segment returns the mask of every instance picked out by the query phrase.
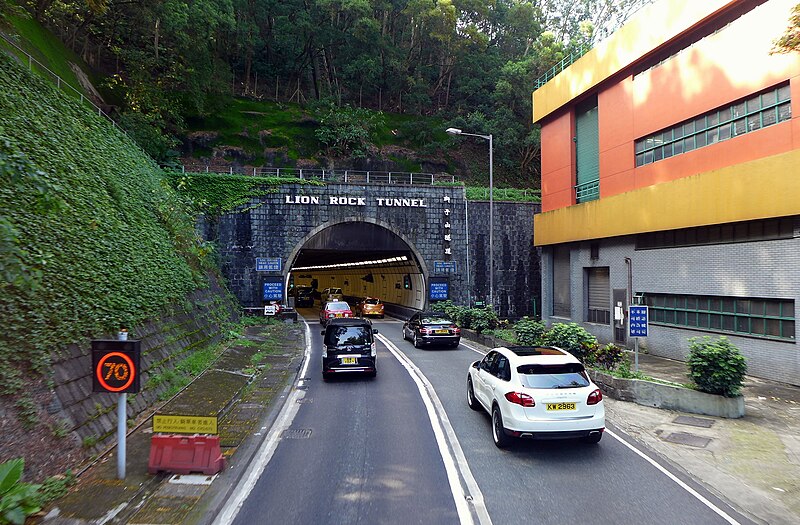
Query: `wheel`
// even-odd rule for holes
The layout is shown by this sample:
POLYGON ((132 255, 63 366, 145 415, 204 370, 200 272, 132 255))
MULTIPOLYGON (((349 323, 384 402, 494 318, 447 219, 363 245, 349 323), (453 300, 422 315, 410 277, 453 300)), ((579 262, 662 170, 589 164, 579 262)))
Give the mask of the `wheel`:
POLYGON ((330 381, 331 377, 332 377, 330 373, 324 372, 322 373, 323 381, 327 382, 330 381))
POLYGON ((450 348, 456 348, 458 347, 460 343, 459 342, 455 342, 450 345, 450 348))
POLYGON ((423 346, 422 345, 416 333, 414 333, 413 338, 413 343, 415 348, 420 348, 423 346))
POLYGON ((492 429, 493 441, 498 448, 505 448, 509 446, 512 438, 505 433, 505 427, 503 426, 502 415, 497 405, 495 405, 492 410, 492 429))
POLYGON ((467 382, 467 402, 469 407, 473 410, 479 410, 480 408, 479 404, 476 399, 474 395, 473 383, 472 382, 471 377, 468 377, 467 382))
POLYGON ((587 436, 582 439, 583 442, 589 444, 596 444, 600 442, 603 434, 602 432, 599 432, 595 435, 591 435, 587 436))

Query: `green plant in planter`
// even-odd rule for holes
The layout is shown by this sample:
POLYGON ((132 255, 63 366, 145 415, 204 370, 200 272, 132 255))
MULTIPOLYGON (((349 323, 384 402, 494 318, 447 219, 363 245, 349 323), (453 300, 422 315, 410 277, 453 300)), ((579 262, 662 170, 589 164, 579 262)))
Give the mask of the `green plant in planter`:
POLYGON ((41 485, 20 482, 24 466, 24 458, 17 458, 0 464, 0 524, 8 524, 23 525, 26 517, 41 510, 41 498, 38 492, 41 485))
POLYGON ((598 343, 596 337, 589 333, 582 327, 575 323, 554 323, 550 329, 543 334, 542 339, 542 345, 559 347, 569 352, 582 361, 595 349, 598 343))
POLYGON ((585 361, 590 364, 607 370, 613 370, 620 364, 621 364, 626 357, 625 351, 620 347, 613 343, 609 343, 604 346, 598 346, 587 356, 585 361))
POLYGON ((526 316, 521 319, 514 324, 513 329, 516 335, 517 340, 520 345, 529 346, 539 345, 542 337, 546 329, 545 323, 531 319, 526 316))
POLYGON ((687 362, 689 370, 689 375, 701 391, 709 393, 732 397, 739 395, 747 369, 746 361, 737 348, 724 336, 715 341, 708 336, 689 338, 690 350, 687 362))

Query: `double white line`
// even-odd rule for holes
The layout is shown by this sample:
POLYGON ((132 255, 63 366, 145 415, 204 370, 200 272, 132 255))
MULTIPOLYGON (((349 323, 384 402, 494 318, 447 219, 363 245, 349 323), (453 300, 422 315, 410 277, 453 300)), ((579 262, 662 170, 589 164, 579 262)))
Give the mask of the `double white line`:
POLYGON ((492 525, 491 519, 486 508, 483 496, 472 474, 465 456, 443 406, 432 385, 414 363, 391 341, 382 334, 378 334, 377 337, 404 367, 415 383, 426 408, 445 468, 461 524, 469 525, 477 523, 481 525, 492 525))

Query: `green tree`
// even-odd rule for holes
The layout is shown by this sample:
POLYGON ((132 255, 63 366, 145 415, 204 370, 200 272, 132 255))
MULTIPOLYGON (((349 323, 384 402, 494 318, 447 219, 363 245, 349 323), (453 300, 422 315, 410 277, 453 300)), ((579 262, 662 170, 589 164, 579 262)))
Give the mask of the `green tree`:
POLYGON ((789 24, 784 33, 775 43, 772 53, 788 53, 796 51, 800 51, 800 2, 792 10, 789 20, 789 24))

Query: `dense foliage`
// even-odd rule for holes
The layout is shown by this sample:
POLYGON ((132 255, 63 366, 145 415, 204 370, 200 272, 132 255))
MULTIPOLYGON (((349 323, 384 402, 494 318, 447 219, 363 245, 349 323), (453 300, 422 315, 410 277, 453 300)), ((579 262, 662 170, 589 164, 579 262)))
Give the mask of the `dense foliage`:
POLYGON ((594 351, 597 346, 597 338, 582 327, 576 323, 555 323, 543 335, 541 339, 541 344, 548 346, 555 346, 563 349, 569 352, 579 359, 585 361, 590 354, 594 351))
MULTIPOLYGON (((316 100, 330 100, 338 107, 361 107, 380 111, 444 116, 452 126, 494 135, 496 174, 513 173, 519 181, 535 181, 539 156, 538 129, 532 125, 530 93, 535 80, 563 58, 586 48, 588 44, 618 25, 631 11, 648 0, 494 0, 488 3, 471 0, 420 0, 397 2, 382 0, 199 0, 62 2, 53 0, 28 0, 23 2, 31 16, 45 24, 108 78, 109 97, 120 104, 124 113, 140 112, 143 121, 154 123, 169 134, 181 130, 187 116, 213 114, 222 94, 307 103, 316 100)), ((469 162, 474 170, 485 173, 483 155, 469 162)), ((484 146, 474 141, 463 144, 482 150, 484 146)), ((158 152, 158 136, 148 137, 158 152)))
POLYGON ((198 173, 182 173, 168 172, 167 176, 170 183, 178 192, 183 192, 191 203, 196 211, 214 216, 231 211, 254 198, 279 191, 277 186, 285 184, 316 185, 324 185, 321 181, 304 179, 264 177, 198 173))
POLYGON ((701 391, 732 397, 738 395, 743 385, 747 367, 746 361, 737 348, 724 336, 714 340, 707 336, 702 338, 697 337, 689 339, 690 347, 687 363, 689 370, 689 375, 701 391))
POLYGON ((93 335, 113 333, 122 325, 132 326, 157 314, 169 305, 183 302, 187 292, 207 285, 206 272, 212 267, 207 248, 198 242, 193 221, 183 200, 169 188, 160 169, 113 125, 55 90, 53 86, 22 68, 0 52, 0 223, 1 268, 0 305, 5 329, 0 336, 0 395, 17 395, 18 406, 31 408, 24 398, 24 374, 48 370, 51 354, 93 335))
POLYGON ((445 313, 455 322, 461 327, 474 330, 479 333, 487 331, 495 328, 501 323, 497 314, 491 306, 483 308, 473 308, 456 305, 451 300, 435 302, 431 307, 433 311, 440 311, 445 313))

